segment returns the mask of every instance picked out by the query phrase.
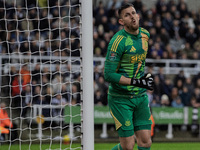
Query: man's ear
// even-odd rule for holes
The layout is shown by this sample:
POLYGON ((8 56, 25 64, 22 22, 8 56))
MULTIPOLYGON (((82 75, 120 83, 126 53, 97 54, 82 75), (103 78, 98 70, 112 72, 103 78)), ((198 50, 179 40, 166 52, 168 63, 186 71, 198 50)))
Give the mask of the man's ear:
POLYGON ((124 24, 123 20, 121 19, 118 20, 119 24, 123 26, 124 24))

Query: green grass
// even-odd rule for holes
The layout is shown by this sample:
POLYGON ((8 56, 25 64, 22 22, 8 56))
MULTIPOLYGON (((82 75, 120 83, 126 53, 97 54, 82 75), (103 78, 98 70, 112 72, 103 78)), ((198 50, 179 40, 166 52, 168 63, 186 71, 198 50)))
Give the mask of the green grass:
MULTIPOLYGON (((152 150, 199 150, 200 148, 200 143, 153 143, 151 149, 152 150)), ((38 144, 32 144, 30 148, 31 149, 29 149, 29 145, 23 144, 22 144, 20 149, 19 145, 14 144, 13 146, 12 144, 10 148, 9 145, 2 145, 0 146, 0 150, 49 150, 60 150, 60 145, 58 144, 52 144, 50 148, 50 146, 46 144, 42 144, 41 146, 38 144)), ((113 143, 97 143, 99 144, 95 144, 95 150, 110 150, 117 144, 113 143)), ((81 150, 80 145, 81 144, 73 144, 70 148, 70 145, 68 145, 62 144, 62 150, 81 150), (77 148, 78 147, 80 148, 77 148)), ((137 150, 137 146, 135 146, 134 150, 137 150)))

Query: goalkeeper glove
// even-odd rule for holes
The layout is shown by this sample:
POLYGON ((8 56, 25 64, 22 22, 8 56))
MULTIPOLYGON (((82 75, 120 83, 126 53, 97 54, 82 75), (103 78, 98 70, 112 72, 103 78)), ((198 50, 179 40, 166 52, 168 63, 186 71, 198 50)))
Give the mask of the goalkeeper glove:
POLYGON ((143 77, 139 79, 131 78, 131 85, 143 88, 150 90, 153 90, 154 84, 153 78, 151 74, 149 73, 143 76, 143 77))

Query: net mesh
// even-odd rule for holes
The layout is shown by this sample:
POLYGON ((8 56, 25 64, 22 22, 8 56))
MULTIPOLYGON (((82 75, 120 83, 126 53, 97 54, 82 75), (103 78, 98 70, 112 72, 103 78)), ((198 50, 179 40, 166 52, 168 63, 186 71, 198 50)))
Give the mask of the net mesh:
MULTIPOLYGON (((67 145, 63 147, 71 147, 74 141, 79 141, 81 137, 80 128, 80 124, 75 125, 70 122, 72 119, 72 107, 80 104, 81 97, 80 88, 80 78, 81 74, 80 67, 80 11, 79 13, 80 6, 79 1, 75 0, 14 0, 12 1, 0 0, 0 50, 1 54, 0 58, 1 70, 0 76, 1 92, 0 99, 1 103, 0 114, 1 112, 0 125, 1 129, 0 136, 0 143, 9 145, 8 149, 12 149, 12 144, 19 144, 19 149, 42 149, 43 143, 48 145, 47 149, 60 149, 63 145, 63 141, 67 145), (37 148, 31 147, 36 143, 37 148), (25 148, 23 146, 23 144, 29 145, 25 148), (58 144, 56 148, 54 144, 58 144), (5 133, 7 131, 10 133, 5 133)), ((81 149, 79 147, 74 149, 81 149)))

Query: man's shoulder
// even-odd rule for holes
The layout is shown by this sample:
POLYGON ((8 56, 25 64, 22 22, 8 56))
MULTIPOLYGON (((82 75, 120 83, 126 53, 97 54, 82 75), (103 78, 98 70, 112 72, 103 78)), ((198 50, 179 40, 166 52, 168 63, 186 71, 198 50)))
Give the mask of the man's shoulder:
POLYGON ((149 39, 150 36, 150 33, 144 28, 140 27, 140 29, 141 33, 147 35, 149 39))
POLYGON ((114 52, 117 52, 118 50, 118 53, 120 48, 120 51, 123 51, 125 44, 126 39, 125 41, 126 38, 125 35, 124 35, 122 30, 121 30, 119 31, 114 35, 110 41, 108 46, 108 50, 110 50, 114 52))
POLYGON ((115 33, 110 42, 112 43, 116 41, 116 40, 119 41, 123 41, 123 39, 126 39, 126 35, 124 34, 123 30, 118 31, 117 33, 115 33))

